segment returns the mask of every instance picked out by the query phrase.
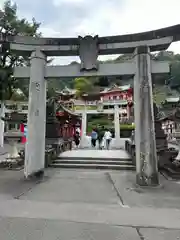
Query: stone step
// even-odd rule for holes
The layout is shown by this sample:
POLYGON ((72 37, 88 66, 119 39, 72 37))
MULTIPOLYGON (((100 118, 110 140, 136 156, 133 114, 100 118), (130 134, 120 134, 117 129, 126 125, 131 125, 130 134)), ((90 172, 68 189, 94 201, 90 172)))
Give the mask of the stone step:
POLYGON ((119 170, 135 170, 135 166, 133 165, 129 165, 123 164, 125 165, 108 164, 94 164, 96 163, 92 164, 86 163, 81 164, 73 163, 65 163, 57 162, 59 163, 54 163, 50 165, 50 167, 57 168, 76 168, 80 169, 78 168, 87 169, 102 169, 119 170))
POLYGON ((165 168, 159 171, 166 177, 166 178, 174 180, 180 180, 180 172, 174 170, 168 167, 164 167, 165 168))
POLYGON ((131 158, 128 156, 124 158, 123 156, 123 158, 119 157, 113 157, 113 159, 110 155, 109 158, 107 155, 106 157, 102 156, 89 156, 91 157, 87 156, 81 157, 79 156, 75 157, 71 156, 73 157, 66 156, 68 157, 59 155, 57 158, 57 159, 62 160, 82 160, 80 159, 85 160, 90 160, 88 161, 92 160, 109 161, 113 162, 111 161, 130 161, 131 163, 131 158))
POLYGON ((114 160, 110 160, 102 159, 104 160, 96 159, 89 159, 91 160, 87 159, 58 159, 54 161, 54 164, 62 163, 65 164, 96 164, 111 165, 111 164, 116 165, 132 165, 132 161, 128 160, 117 160, 119 161, 112 159, 114 160))

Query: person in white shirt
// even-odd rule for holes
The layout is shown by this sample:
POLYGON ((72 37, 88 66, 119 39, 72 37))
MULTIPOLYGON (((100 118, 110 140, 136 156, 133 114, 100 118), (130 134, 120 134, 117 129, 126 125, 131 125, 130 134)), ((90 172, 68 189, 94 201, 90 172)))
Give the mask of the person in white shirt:
POLYGON ((77 133, 78 131, 79 135, 81 131, 79 127, 77 127, 76 130, 77 133))
POLYGON ((112 141, 112 133, 107 129, 104 134, 104 139, 106 144, 106 148, 109 150, 111 139, 112 141))

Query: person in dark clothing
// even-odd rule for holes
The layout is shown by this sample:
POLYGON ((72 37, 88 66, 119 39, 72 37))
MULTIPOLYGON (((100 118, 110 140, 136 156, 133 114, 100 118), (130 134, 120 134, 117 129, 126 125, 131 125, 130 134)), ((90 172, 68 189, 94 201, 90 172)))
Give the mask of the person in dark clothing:
POLYGON ((80 143, 80 136, 78 131, 76 131, 74 135, 74 140, 76 147, 78 147, 80 143))
POLYGON ((102 146, 101 146, 104 135, 105 131, 104 126, 102 126, 102 127, 98 129, 98 137, 97 141, 98 139, 99 149, 102 149, 102 146))

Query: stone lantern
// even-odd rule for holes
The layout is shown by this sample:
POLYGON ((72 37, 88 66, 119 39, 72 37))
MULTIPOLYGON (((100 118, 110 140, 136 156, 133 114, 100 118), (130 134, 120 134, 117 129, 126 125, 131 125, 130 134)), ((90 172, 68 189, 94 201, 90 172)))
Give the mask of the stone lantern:
MULTIPOLYGON (((8 155, 6 159, 7 160, 10 162, 16 162, 21 159, 17 148, 17 144, 19 141, 24 135, 23 133, 15 129, 13 129, 6 132, 5 131, 4 136, 8 142, 10 146, 10 149, 8 155)), ((23 122, 23 123, 27 122, 27 116, 26 114, 22 114, 17 112, 14 112, 7 114, 1 119, 8 123, 15 124, 19 124, 23 122)))

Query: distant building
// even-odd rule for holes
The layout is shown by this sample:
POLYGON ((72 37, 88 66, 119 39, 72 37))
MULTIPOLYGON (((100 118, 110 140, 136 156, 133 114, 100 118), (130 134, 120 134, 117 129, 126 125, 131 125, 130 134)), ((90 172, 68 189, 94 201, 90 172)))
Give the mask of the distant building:
POLYGON ((167 135, 169 139, 172 138, 172 134, 175 132, 177 127, 179 128, 178 124, 176 123, 172 117, 173 111, 174 110, 179 107, 180 107, 180 97, 176 96, 173 96, 166 98, 164 102, 162 102, 161 106, 161 110, 163 114, 164 112, 164 119, 163 117, 162 127, 164 131, 167 135))
POLYGON ((166 98, 164 102, 161 104, 163 108, 174 108, 178 106, 180 106, 180 97, 177 97, 174 96, 166 98))
POLYGON ((120 117, 125 117, 129 118, 131 114, 132 110, 133 102, 133 90, 131 87, 131 85, 119 86, 115 84, 114 85, 108 88, 106 88, 99 92, 95 93, 87 93, 83 95, 81 99, 77 99, 76 94, 76 90, 65 87, 63 90, 55 92, 59 95, 59 101, 63 103, 66 107, 72 109, 72 110, 78 105, 83 105, 86 101, 86 105, 91 104, 96 101, 96 102, 100 101, 104 103, 104 109, 106 109, 113 108, 115 104, 120 106, 121 112, 120 117))
POLYGON ((106 88, 102 91, 100 92, 101 96, 101 100, 103 101, 114 100, 126 100, 128 103, 128 101, 132 101, 133 99, 132 89, 130 85, 118 86, 114 84, 112 87, 106 88))
POLYGON ((66 101, 72 99, 74 99, 76 96, 76 91, 75 89, 71 89, 67 87, 64 88, 64 89, 60 91, 56 91, 56 93, 59 97, 59 100, 66 101))

